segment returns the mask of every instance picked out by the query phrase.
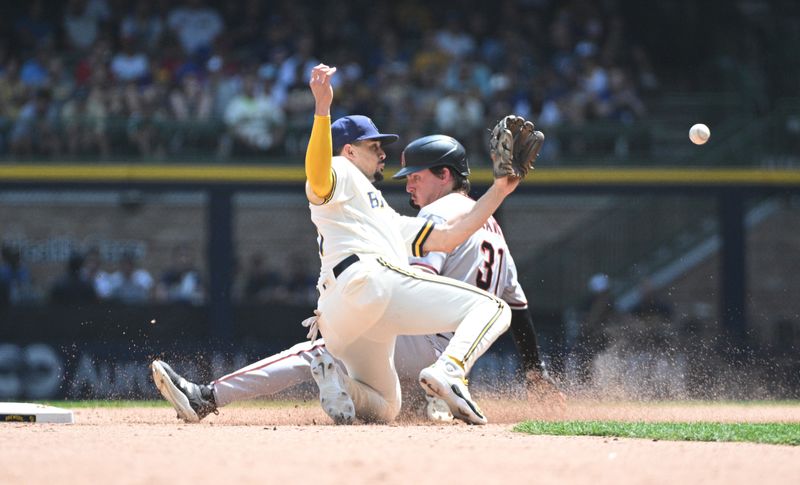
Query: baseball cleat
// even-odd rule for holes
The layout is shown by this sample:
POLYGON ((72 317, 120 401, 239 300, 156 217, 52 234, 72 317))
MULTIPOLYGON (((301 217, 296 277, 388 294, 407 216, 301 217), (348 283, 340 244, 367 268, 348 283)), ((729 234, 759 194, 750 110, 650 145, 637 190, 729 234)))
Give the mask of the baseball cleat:
POLYGON ((320 402, 324 411, 332 418, 337 425, 352 424, 355 418, 355 407, 351 397, 347 392, 338 366, 333 358, 326 352, 312 358, 310 363, 312 376, 317 384, 320 394, 320 402))
POLYGON ((463 369, 450 359, 444 356, 432 365, 422 370, 419 376, 419 382, 429 396, 441 399, 446 403, 454 417, 462 420, 469 424, 483 425, 488 422, 477 404, 472 399, 469 393, 463 369))
POLYGON ((449 407, 445 401, 437 397, 433 397, 426 394, 426 399, 425 414, 429 421, 445 423, 454 421, 454 418, 449 407))
POLYGON ((155 384, 164 398, 170 402, 177 412, 178 418, 188 422, 198 422, 211 413, 218 413, 211 385, 198 385, 187 380, 179 375, 167 364, 159 360, 154 360, 151 365, 152 376, 155 384))

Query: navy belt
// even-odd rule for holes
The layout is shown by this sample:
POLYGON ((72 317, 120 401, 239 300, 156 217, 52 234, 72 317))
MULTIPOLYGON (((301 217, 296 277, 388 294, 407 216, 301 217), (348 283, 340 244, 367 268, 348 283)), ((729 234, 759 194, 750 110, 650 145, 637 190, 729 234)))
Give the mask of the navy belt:
POLYGON ((333 273, 335 278, 338 278, 342 272, 343 272, 349 267, 353 264, 359 261, 359 257, 354 253, 343 260, 333 267, 333 273))

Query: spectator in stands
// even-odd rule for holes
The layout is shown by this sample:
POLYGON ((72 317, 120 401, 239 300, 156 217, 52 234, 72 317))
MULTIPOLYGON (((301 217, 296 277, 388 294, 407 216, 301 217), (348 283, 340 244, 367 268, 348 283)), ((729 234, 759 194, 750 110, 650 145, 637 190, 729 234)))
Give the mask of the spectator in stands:
POLYGON ((115 18, 122 12, 112 12, 112 10, 108 3, 108 0, 87 0, 85 10, 86 14, 96 19, 101 26, 105 26, 116 19, 115 18))
POLYGON ((179 302, 195 304, 203 304, 204 292, 199 270, 196 268, 190 248, 184 244, 179 244, 173 248, 171 266, 163 272, 156 286, 156 298, 161 301, 179 302))
POLYGON ((436 45, 443 51, 450 55, 453 59, 458 60, 462 59, 470 55, 476 49, 476 42, 473 36, 464 29, 460 15, 456 13, 450 13, 445 22, 444 28, 440 29, 434 34, 436 45))
MULTIPOLYGON (((258 0, 240 0, 215 8, 202 0, 175 2, 138 0, 127 5, 106 0, 68 0, 59 15, 64 44, 49 42, 53 35, 39 0, 15 24, 14 53, 23 44, 24 82, 50 90, 55 108, 68 100, 69 84, 84 86, 97 81, 107 93, 108 133, 123 134, 126 121, 133 116, 129 143, 113 143, 113 154, 130 155, 131 148, 146 156, 158 156, 162 151, 154 130, 140 129, 150 115, 127 90, 127 82, 136 81, 141 89, 149 83, 161 84, 166 92, 190 73, 208 85, 208 95, 214 99, 213 117, 222 119, 241 83, 236 62, 263 63, 258 75, 270 80, 272 102, 288 113, 271 132, 271 149, 263 137, 239 137, 239 147, 255 153, 294 154, 308 133, 294 130, 294 114, 308 111, 298 108, 307 102, 306 76, 321 51, 340 60, 341 75, 334 88, 343 92, 338 115, 364 111, 391 124, 408 139, 427 131, 447 131, 466 140, 477 140, 467 128, 463 136, 446 129, 473 126, 470 116, 467 123, 449 123, 447 113, 480 113, 482 127, 511 111, 534 118, 545 126, 578 125, 595 119, 628 122, 646 115, 638 90, 652 91, 659 85, 646 52, 637 44, 629 45, 622 17, 614 6, 599 7, 589 2, 574 2, 550 8, 539 2, 503 2, 498 6, 483 5, 462 12, 443 2, 403 4, 375 3, 365 30, 348 28, 355 10, 349 4, 309 11, 303 2, 272 2, 267 10, 258 0), (54 75, 47 55, 70 67, 77 59, 74 80, 54 75), (450 92, 469 93, 469 111, 455 108, 450 92), (511 19, 501 30, 486 13, 493 8, 511 19), (318 29, 297 29, 309 23, 309 16, 328 19, 318 29), (290 136, 279 142, 274 135, 286 128, 290 136), (111 53, 117 44, 123 51, 111 53)), ((578 130, 553 131, 541 157, 546 160, 563 155, 579 155, 588 147, 598 147, 578 130)), ((162 137, 173 142, 168 151, 176 155, 193 145, 169 131, 162 137)), ((169 121, 184 123, 173 103, 158 97, 169 121)), ((228 152, 234 138, 226 134, 217 145, 220 157, 228 152)), ((612 147, 624 157, 627 139, 618 139, 612 147)), ((0 39, 0 64, 4 62, 0 39)))
POLYGON ((213 99, 207 86, 203 84, 198 75, 194 73, 187 73, 170 92, 169 96, 169 100, 172 116, 178 121, 201 122, 207 121, 212 117, 213 99))
POLYGON ((32 52, 44 45, 53 43, 55 35, 55 26, 47 17, 44 6, 43 0, 34 0, 29 3, 27 12, 19 17, 14 22, 14 31, 19 49, 24 52, 32 52))
POLYGON ((55 304, 69 306, 79 306, 96 303, 98 299, 97 295, 91 282, 86 281, 82 274, 82 270, 84 261, 84 256, 79 253, 73 253, 69 258, 65 273, 55 281, 51 289, 50 296, 51 302, 55 304))
POLYGON ((194 55, 201 51, 209 52, 216 38, 224 31, 225 27, 222 17, 215 8, 206 6, 204 0, 186 0, 183 5, 175 8, 168 13, 167 23, 169 28, 176 33, 186 55, 194 55))
POLYGON ((478 132, 484 128, 484 106, 474 89, 451 92, 436 104, 436 123, 438 132, 446 133, 460 140, 464 140, 468 148, 471 144, 473 149, 477 149, 475 143, 483 144, 478 132))
POLYGON ((149 69, 150 63, 146 54, 137 47, 137 43, 133 37, 122 37, 121 42, 122 50, 112 57, 110 66, 111 72, 117 81, 125 83, 143 81, 149 74, 149 69))
POLYGON ((8 150, 9 140, 9 131, 14 124, 25 101, 27 89, 19 77, 19 65, 17 59, 11 57, 5 64, 0 75, 0 153, 4 153, 8 150))
POLYGON ((240 89, 240 80, 236 74, 239 70, 238 64, 224 52, 215 52, 207 62, 206 67, 207 74, 206 82, 213 98, 212 103, 212 118, 217 119, 223 119, 226 108, 238 93, 240 89))
POLYGON ((73 97, 64 106, 61 113, 61 119, 67 147, 67 151, 71 156, 99 154, 101 158, 106 159, 110 153, 110 146, 107 133, 107 114, 104 91, 100 86, 78 89, 73 97))
MULTIPOLYGON (((308 84, 298 80, 294 85, 290 86, 285 94, 285 100, 283 105, 286 115, 286 123, 288 127, 296 129, 304 124, 307 124, 307 114, 314 105, 314 100, 313 95, 308 88, 308 84)), ((298 153, 303 152, 300 149, 298 153)))
POLYGON ((270 30, 266 23, 265 13, 266 9, 266 4, 260 0, 244 0, 244 6, 239 6, 232 3, 228 3, 235 7, 233 19, 225 19, 232 27, 237 20, 239 24, 229 32, 228 39, 232 50, 239 53, 246 58, 250 57, 257 58, 258 54, 262 47, 262 41, 265 30, 270 30))
POLYGON ((69 47, 78 52, 87 52, 98 38, 100 31, 101 23, 105 21, 110 14, 107 5, 103 6, 104 2, 93 0, 89 1, 85 0, 68 0, 62 25, 69 47))
MULTIPOLYGON (((307 32, 299 34, 292 52, 279 63, 276 64, 278 69, 275 80, 275 88, 278 93, 285 93, 293 86, 297 84, 307 84, 309 74, 312 68, 320 62, 313 56, 314 38, 312 34, 307 32)), ((279 52, 285 50, 281 47, 277 53, 279 57, 283 57, 279 52)), ((280 98, 281 94, 276 95, 280 98)))
POLYGON ((74 94, 76 86, 74 75, 66 66, 63 58, 59 57, 52 57, 49 62, 48 67, 48 84, 51 90, 54 107, 59 115, 64 105, 74 94))
POLYGON ((24 85, 33 89, 42 88, 48 86, 50 80, 48 70, 48 66, 52 56, 49 47, 44 46, 37 49, 34 56, 28 58, 22 65, 20 71, 20 78, 24 85))
POLYGON ((472 91, 480 98, 492 96, 491 75, 491 70, 484 62, 477 58, 472 57, 465 59, 459 63, 453 63, 448 66, 444 83, 444 87, 451 90, 462 91, 472 91))
POLYGON ((0 268, 0 308, 4 303, 8 306, 20 303, 25 299, 26 294, 30 292, 32 283, 31 276, 28 268, 22 264, 19 248, 12 244, 4 243, 0 252, 1 259, 0 268))
POLYGON ((130 110, 127 127, 128 138, 137 147, 139 155, 144 158, 160 158, 165 156, 167 142, 163 129, 168 116, 168 110, 165 91, 162 86, 158 84, 149 85, 139 92, 138 88, 131 83, 126 90, 126 98, 129 104, 130 110))
POLYGON ((171 31, 167 31, 161 38, 160 42, 155 50, 149 53, 151 65, 150 70, 153 81, 172 83, 178 79, 178 72, 186 59, 179 42, 171 31))
POLYGON ((244 301, 248 303, 255 303, 271 301, 282 284, 282 279, 280 273, 272 269, 267 267, 263 254, 257 251, 250 257, 244 284, 243 297, 244 301))
POLYGON ((86 253, 83 265, 81 269, 81 273, 82 279, 90 283, 93 287, 97 296, 101 300, 105 300, 111 297, 112 291, 112 286, 109 273, 102 269, 102 260, 100 252, 97 247, 92 247, 86 253))
POLYGON ((411 61, 412 73, 416 77, 424 84, 428 81, 435 81, 431 87, 435 86, 442 80, 449 64, 450 60, 449 54, 441 49, 436 41, 434 34, 430 32, 426 32, 421 45, 419 49, 415 51, 411 61))
POLYGON ((60 139, 57 134, 58 122, 58 112, 51 103, 51 95, 49 90, 42 90, 36 91, 22 107, 13 126, 10 136, 11 152, 16 156, 48 155, 57 156, 60 152, 60 139))
POLYGON ((169 105, 171 117, 177 124, 175 131, 170 141, 170 149, 174 152, 180 151, 184 144, 189 143, 193 145, 203 144, 204 138, 214 137, 217 133, 212 133, 217 124, 211 124, 213 112, 213 99, 211 91, 208 86, 202 82, 196 73, 187 73, 169 91, 169 105))
POLYGON ((645 116, 646 109, 635 88, 629 77, 623 69, 616 67, 611 70, 610 77, 609 95, 607 104, 601 112, 604 119, 609 119, 629 124, 645 116))
POLYGON ((148 271, 142 268, 137 268, 135 254, 127 252, 123 255, 120 261, 118 270, 112 274, 109 278, 111 289, 111 298, 122 303, 129 304, 143 304, 149 302, 152 297, 154 289, 154 280, 148 271))
POLYGON ((598 61, 596 54, 596 47, 587 43, 581 43, 578 48, 580 55, 576 56, 578 60, 578 86, 580 99, 584 104, 583 109, 588 110, 584 118, 602 117, 606 114, 601 112, 599 106, 609 95, 609 78, 608 71, 598 61))
POLYGON ((159 45, 164 29, 164 20, 155 9, 151 0, 138 0, 132 10, 121 20, 119 33, 121 38, 133 39, 139 47, 149 52, 155 50, 159 45))
POLYGON ((634 84, 640 86, 644 92, 651 92, 659 88, 660 82, 650 59, 645 49, 641 46, 634 46, 631 53, 633 61, 633 67, 636 77, 634 84))
POLYGON ((258 87, 258 79, 254 73, 248 73, 243 78, 241 92, 231 100, 225 111, 224 120, 233 143, 233 152, 256 153, 262 153, 267 152, 279 145, 283 141, 285 115, 282 108, 275 103, 270 95, 268 82, 265 86, 258 87))
POLYGON ((76 82, 79 86, 83 86, 93 83, 99 83, 104 84, 111 81, 108 67, 113 56, 110 44, 107 39, 99 39, 84 56, 80 57, 75 68, 75 78, 76 82))
POLYGON ((318 295, 316 288, 316 275, 309 270, 308 259, 297 253, 292 255, 289 261, 289 272, 285 280, 284 285, 286 293, 286 300, 291 303, 298 304, 313 304, 316 302, 318 295))

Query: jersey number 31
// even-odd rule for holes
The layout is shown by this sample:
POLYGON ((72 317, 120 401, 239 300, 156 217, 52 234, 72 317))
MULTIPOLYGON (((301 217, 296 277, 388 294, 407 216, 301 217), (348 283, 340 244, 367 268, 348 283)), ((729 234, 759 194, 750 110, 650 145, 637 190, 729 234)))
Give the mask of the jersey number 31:
POLYGON ((483 261, 477 269, 476 280, 476 286, 481 289, 489 292, 493 279, 495 267, 499 271, 502 265, 504 253, 503 247, 496 251, 490 242, 484 241, 481 245, 481 250, 483 257, 483 261), (497 260, 497 266, 494 265, 497 260))

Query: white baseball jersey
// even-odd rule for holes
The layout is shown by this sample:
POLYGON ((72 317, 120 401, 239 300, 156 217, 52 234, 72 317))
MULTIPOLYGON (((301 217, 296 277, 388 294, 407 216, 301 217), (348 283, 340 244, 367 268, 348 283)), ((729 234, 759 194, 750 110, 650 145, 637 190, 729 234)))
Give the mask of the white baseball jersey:
POLYGON ((380 256, 395 265, 408 266, 408 254, 421 255, 421 248, 433 227, 433 222, 420 218, 402 216, 388 205, 380 192, 356 166, 344 157, 334 157, 332 161, 333 189, 328 198, 320 205, 310 204, 311 218, 318 230, 318 240, 322 262, 321 274, 326 274, 338 263, 352 254, 372 254, 380 256))
POLYGON ((311 217, 318 230, 322 265, 318 287, 320 291, 318 324, 328 351, 345 365, 348 374, 342 380, 359 416, 368 420, 391 421, 398 415, 401 403, 400 382, 393 364, 397 335, 430 335, 445 332, 455 332, 445 350, 448 356, 461 364, 467 373, 474 363, 510 325, 511 313, 509 306, 501 299, 472 285, 441 276, 414 271, 409 265, 408 256, 422 256, 422 246, 433 231, 434 221, 401 216, 386 203, 381 193, 353 163, 342 157, 334 157, 332 161, 333 187, 330 195, 319 205, 310 204, 311 217), (355 254, 359 260, 337 276, 333 271, 337 264, 355 254))
MULTIPOLYGON (((517 271, 501 229, 493 217, 490 217, 486 224, 450 253, 432 252, 423 257, 411 257, 410 263, 432 272, 472 284, 505 300, 512 309, 527 309, 527 299, 517 279, 517 271), (476 260, 478 253, 482 259, 476 260)), ((460 193, 452 193, 435 201, 421 209, 419 216, 440 224, 457 216, 468 213, 475 204, 474 200, 460 193)))

